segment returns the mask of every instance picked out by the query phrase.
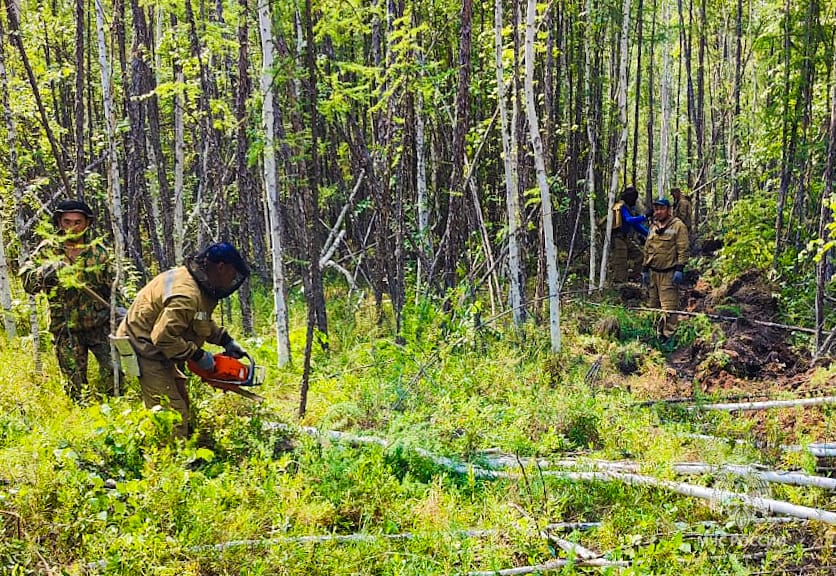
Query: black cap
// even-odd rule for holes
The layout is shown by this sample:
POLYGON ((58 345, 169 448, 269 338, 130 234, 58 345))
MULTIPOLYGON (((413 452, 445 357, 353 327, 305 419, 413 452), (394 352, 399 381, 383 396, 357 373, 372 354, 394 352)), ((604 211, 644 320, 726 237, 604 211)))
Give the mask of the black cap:
POLYGON ((230 242, 220 242, 211 244, 206 247, 197 255, 196 259, 200 260, 204 259, 211 262, 223 262, 231 264, 244 278, 248 277, 250 273, 249 267, 237 249, 230 242))
POLYGON ((63 200, 57 204, 53 212, 53 218, 57 221, 61 214, 74 212, 81 213, 90 219, 94 219, 94 214, 89 206, 85 202, 77 200, 63 200))

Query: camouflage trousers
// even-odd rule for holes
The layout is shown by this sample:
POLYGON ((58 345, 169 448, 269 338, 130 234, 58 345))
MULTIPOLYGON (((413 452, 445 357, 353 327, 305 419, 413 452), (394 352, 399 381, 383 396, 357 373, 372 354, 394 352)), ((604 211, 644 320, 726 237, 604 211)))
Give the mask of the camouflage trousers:
POLYGON ((628 281, 630 268, 638 269, 641 265, 644 256, 642 251, 638 244, 632 237, 628 237, 618 234, 613 234, 611 241, 611 245, 609 257, 609 271, 610 281, 614 284, 621 284, 628 281))
POLYGON ((60 368, 66 379, 65 389, 69 397, 76 402, 82 400, 85 389, 88 385, 88 358, 91 351, 99 364, 99 374, 96 389, 91 391, 104 395, 114 395, 114 387, 110 343, 108 338, 109 330, 107 325, 87 330, 70 330, 65 328, 53 333, 55 351, 60 368))

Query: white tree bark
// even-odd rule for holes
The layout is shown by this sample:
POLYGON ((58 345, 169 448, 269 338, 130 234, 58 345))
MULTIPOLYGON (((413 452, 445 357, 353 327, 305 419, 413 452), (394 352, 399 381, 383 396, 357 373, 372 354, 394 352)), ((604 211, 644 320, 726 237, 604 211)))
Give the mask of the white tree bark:
POLYGON ((599 278, 599 288, 603 288, 606 281, 607 266, 610 238, 612 232, 613 216, 612 208, 615 202, 616 195, 619 185, 622 164, 626 149, 628 133, 627 102, 628 37, 630 26, 630 0, 623 0, 623 19, 620 38, 619 82, 617 92, 617 101, 619 112, 619 121, 621 125, 621 134, 616 148, 608 197, 607 223, 602 250, 602 257, 599 278))
POLYGON ((552 209, 550 192, 546 174, 543 149, 535 103, 534 86, 534 43, 536 31, 536 0, 528 0, 527 5, 525 33, 525 80, 524 87, 527 115, 538 183, 541 195, 541 207, 544 235, 547 275, 547 287, 550 318, 550 329, 551 351, 556 354, 561 348, 559 286, 559 274, 557 266, 557 253, 554 241, 554 232, 552 220, 552 209))
POLYGON ((595 286, 597 258, 597 222, 595 210, 595 190, 594 169, 597 153, 597 141, 594 122, 597 115, 595 114, 591 84, 591 61, 590 54, 595 48, 591 39, 594 24, 592 0, 586 0, 586 26, 587 32, 585 54, 585 69, 584 82, 586 98, 587 120, 587 134, 589 146, 586 174, 586 185, 588 202, 589 232, 589 265, 588 290, 591 294, 595 286))
POLYGON ((503 0, 495 0, 495 50, 497 85, 498 112, 500 117, 500 127, 502 144, 506 194, 506 206, 508 218, 509 276, 509 300, 515 326, 521 326, 525 319, 523 292, 521 283, 522 273, 518 236, 521 218, 517 186, 518 182, 513 152, 511 148, 510 128, 507 117, 505 80, 504 79, 502 30, 503 26, 503 0))
MULTIPOLYGON (((103 109, 108 144, 107 155, 108 159, 107 163, 112 217, 112 229, 114 237, 115 267, 116 273, 112 284, 110 305, 111 315, 111 333, 115 333, 117 321, 116 310, 118 303, 117 298, 123 272, 122 267, 125 251, 125 240, 122 232, 123 218, 119 165, 117 150, 115 123, 113 116, 113 99, 110 81, 111 72, 108 57, 104 28, 104 17, 103 8, 100 0, 96 0, 95 5, 98 48, 98 55, 102 85, 103 109)), ((111 342, 111 360, 114 378, 114 390, 116 395, 120 394, 119 358, 114 347, 111 342)))
MULTIPOLYGON (((174 203, 173 209, 174 253, 176 263, 182 263, 184 258, 184 241, 185 237, 184 214, 184 183, 185 161, 185 147, 184 140, 185 136, 184 117, 185 99, 184 92, 175 94, 174 101, 174 203)), ((179 86, 185 86, 185 76, 182 70, 178 70, 175 79, 179 86)))
POLYGON ((416 302, 421 292, 422 262, 430 258, 432 253, 429 231, 429 207, 427 185, 425 142, 425 125, 423 109, 423 98, 421 90, 417 90, 415 115, 416 119, 416 175, 417 211, 419 246, 423 256, 418 258, 416 280, 416 302))
MULTIPOLYGON (((22 212, 19 208, 23 201, 23 191, 21 187, 18 166, 16 144, 16 125, 9 98, 9 87, 7 73, 5 66, 5 48, 8 40, 4 37, 0 37, 0 89, 2 93, 4 116, 8 134, 9 148, 9 169, 11 174, 14 200, 15 230, 19 238, 23 239, 25 226, 22 212)), ((28 295, 29 309, 30 331, 33 342, 33 352, 34 370, 40 374, 43 368, 39 345, 39 328, 36 302, 33 295, 28 295)), ((25 245, 21 245, 18 258, 19 267, 23 265, 28 255, 25 245)))
POLYGON ((274 307, 275 305, 278 364, 281 368, 290 362, 290 351, 288 325, 288 313, 285 295, 285 279, 283 261, 282 229, 274 138, 274 97, 272 89, 272 72, 274 65, 273 36, 271 23, 272 19, 270 5, 266 2, 258 2, 258 16, 262 53, 262 72, 260 78, 260 86, 263 98, 262 113, 262 125, 265 141, 263 160, 267 207, 270 227, 270 238, 272 249, 274 307))

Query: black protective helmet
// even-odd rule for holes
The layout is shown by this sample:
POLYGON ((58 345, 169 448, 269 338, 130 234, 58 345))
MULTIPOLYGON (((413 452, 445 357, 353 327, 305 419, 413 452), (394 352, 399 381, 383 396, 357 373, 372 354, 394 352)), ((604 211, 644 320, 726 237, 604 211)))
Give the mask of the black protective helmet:
POLYGON ((53 212, 53 223, 57 228, 59 219, 62 214, 75 212, 80 213, 92 220, 95 218, 94 214, 89 206, 85 202, 77 200, 64 200, 59 202, 53 212))
POLYGON ((208 245, 199 252, 186 258, 186 267, 198 283, 203 291, 218 300, 225 298, 237 290, 250 275, 250 269, 246 262, 236 248, 230 242, 219 242, 208 245), (208 262, 216 263, 223 262, 232 265, 238 274, 229 286, 215 286, 208 279, 205 267, 208 262))

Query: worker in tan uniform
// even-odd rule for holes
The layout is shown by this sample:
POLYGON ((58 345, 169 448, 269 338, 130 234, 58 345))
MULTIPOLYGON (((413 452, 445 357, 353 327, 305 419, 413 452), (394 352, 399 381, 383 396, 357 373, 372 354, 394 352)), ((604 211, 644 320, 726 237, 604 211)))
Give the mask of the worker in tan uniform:
MULTIPOLYGON (((642 274, 642 282, 649 290, 649 307, 667 310, 679 310, 679 286, 683 280, 683 270, 688 256, 689 246, 688 231, 684 223, 673 215, 670 201, 666 198, 659 198, 653 202, 653 217, 645 247, 645 255, 642 274)), ((674 335, 679 318, 674 314, 666 314, 662 321, 661 335, 667 339, 674 335)))
MULTIPOLYGON (((183 365, 188 360, 192 360, 204 371, 211 372, 214 368, 214 356, 203 348, 205 343, 215 344, 224 348, 227 355, 237 358, 243 357, 246 353, 224 328, 212 321, 212 314, 220 300, 234 293, 250 274, 248 266, 237 250, 228 242, 210 244, 198 253, 187 258, 184 265, 159 274, 140 290, 117 331, 117 337, 127 337, 136 355, 135 359, 144 403, 149 408, 159 405, 167 406, 181 414, 181 420, 174 429, 175 436, 186 439, 190 433, 190 405, 183 365)), ((123 370, 126 363, 122 357, 123 370)))
POLYGON ((613 284, 621 284, 627 281, 631 262, 642 262, 643 255, 640 244, 648 234, 648 229, 643 225, 646 221, 645 215, 635 215, 635 209, 638 196, 638 192, 634 186, 627 186, 621 194, 619 201, 612 206, 613 220, 611 240, 611 249, 609 258, 610 266, 610 276, 613 284))
POLYGON ((679 218, 687 228, 689 236, 693 233, 692 220, 692 204, 688 197, 683 195, 680 188, 674 186, 671 190, 671 195, 673 199, 673 216, 679 218))

